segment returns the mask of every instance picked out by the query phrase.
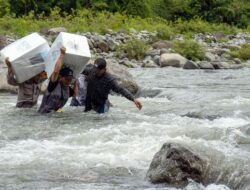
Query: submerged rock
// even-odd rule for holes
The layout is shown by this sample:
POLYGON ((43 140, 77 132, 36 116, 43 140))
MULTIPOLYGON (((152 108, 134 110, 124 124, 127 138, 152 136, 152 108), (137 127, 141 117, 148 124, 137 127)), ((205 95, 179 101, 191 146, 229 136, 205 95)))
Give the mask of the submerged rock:
POLYGON ((188 184, 188 178, 200 183, 204 181, 203 177, 205 172, 204 173, 205 167, 204 169, 205 164, 203 160, 199 157, 189 150, 178 144, 169 143, 165 143, 162 147, 159 152, 156 153, 150 165, 150 167, 147 173, 147 178, 150 182, 155 183, 165 183, 177 186, 184 186, 188 184))
POLYGON ((206 119, 211 120, 211 121, 222 117, 223 116, 217 115, 207 115, 197 112, 189 112, 186 114, 180 116, 185 117, 200 119, 206 119))
POLYGON ((140 97, 147 97, 151 98, 155 97, 163 91, 159 89, 142 89, 140 92, 140 97))

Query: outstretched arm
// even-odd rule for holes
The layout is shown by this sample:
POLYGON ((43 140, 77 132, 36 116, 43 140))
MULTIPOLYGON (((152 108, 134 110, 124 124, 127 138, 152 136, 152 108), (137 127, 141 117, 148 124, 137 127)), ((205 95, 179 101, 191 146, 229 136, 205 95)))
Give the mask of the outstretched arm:
POLYGON ((67 48, 61 47, 60 50, 61 53, 55 65, 54 71, 53 72, 51 76, 51 79, 49 79, 53 82, 56 82, 58 80, 59 74, 63 64, 63 59, 65 55, 66 49, 67 48))
POLYGON ((111 84, 111 89, 115 92, 119 94, 120 94, 125 97, 129 100, 133 101, 138 109, 140 110, 142 107, 142 105, 140 101, 138 100, 140 99, 136 99, 127 89, 123 88, 120 86, 118 84, 114 79, 111 84))

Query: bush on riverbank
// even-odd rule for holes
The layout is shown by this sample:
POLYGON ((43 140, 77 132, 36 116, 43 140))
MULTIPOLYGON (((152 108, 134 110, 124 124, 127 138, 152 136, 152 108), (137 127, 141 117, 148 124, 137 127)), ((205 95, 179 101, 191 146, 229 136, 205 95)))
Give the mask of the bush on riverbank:
POLYGON ((135 59, 139 60, 143 58, 145 54, 149 47, 146 43, 142 41, 137 39, 132 39, 134 40, 131 40, 125 44, 120 45, 118 48, 119 55, 120 54, 125 53, 129 59, 135 59))
POLYGON ((239 58, 244 61, 249 60, 250 60, 250 44, 243 44, 240 49, 232 49, 231 51, 231 55, 236 58, 239 58))
POLYGON ((119 13, 118 12, 114 13, 104 11, 100 12, 96 12, 86 9, 78 10, 77 15, 73 15, 75 14, 61 16, 60 9, 56 8, 52 11, 50 16, 44 16, 44 14, 39 14, 41 15, 35 17, 34 13, 30 11, 29 15, 16 18, 12 15, 6 15, 0 18, 0 34, 14 34, 20 36, 20 37, 29 34, 27 33, 38 31, 43 28, 47 28, 58 27, 62 26, 66 28, 68 32, 97 32, 103 34, 109 29, 116 31, 123 29, 129 31, 132 27, 138 31, 145 30, 152 32, 157 30, 159 33, 158 37, 161 39, 168 39, 172 38, 174 34, 199 33, 205 33, 222 32, 226 34, 230 34, 242 31, 241 29, 224 24, 212 24, 202 20, 198 18, 193 20, 187 21, 180 20, 180 19, 175 22, 169 22, 163 19, 159 18, 146 18, 134 17, 119 13))
POLYGON ((174 51, 180 54, 188 59, 195 61, 199 60, 203 60, 205 56, 205 51, 204 47, 200 44, 192 40, 186 40, 182 41, 174 41, 173 46, 174 51))
POLYGON ((128 0, 124 1, 118 0, 76 0, 72 1, 60 0, 48 0, 44 1, 26 0, 0 0, 0 15, 5 16, 3 15, 10 14, 19 17, 27 15, 33 10, 35 18, 39 17, 42 14, 49 16, 53 14, 53 9, 60 6, 60 15, 77 15, 84 8, 96 13, 102 11, 125 14, 132 16, 144 18, 154 18, 158 17, 167 21, 174 22, 180 19, 187 21, 194 20, 198 17, 210 23, 226 23, 232 26, 237 26, 241 28, 248 28, 250 17, 250 4, 249 0, 176 0, 128 0))

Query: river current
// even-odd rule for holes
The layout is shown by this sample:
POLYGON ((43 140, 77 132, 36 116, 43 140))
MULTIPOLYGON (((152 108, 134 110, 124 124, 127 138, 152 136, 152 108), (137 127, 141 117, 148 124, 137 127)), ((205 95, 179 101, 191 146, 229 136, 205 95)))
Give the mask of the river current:
POLYGON ((180 143, 196 153, 207 162, 207 169, 206 174, 207 182, 203 185, 191 181, 183 190, 250 190, 250 74, 250 69, 230 70, 217 70, 213 71, 197 70, 192 71, 172 68, 164 69, 131 69, 130 72, 146 94, 155 93, 156 97, 140 97, 144 107, 141 111, 137 110, 133 103, 119 96, 109 96, 113 106, 108 114, 97 115, 93 112, 84 113, 82 108, 73 108, 67 104, 61 113, 46 115, 40 115, 36 113, 36 109, 15 109, 16 95, 6 94, 0 94, 0 189, 6 190, 19 189, 29 189, 76 190, 80 189, 99 190, 111 190, 115 189, 134 190, 151 190, 156 189, 163 190, 177 190, 177 188, 162 184, 158 185, 150 183, 144 178, 154 155, 161 147, 163 143, 168 142, 180 143))

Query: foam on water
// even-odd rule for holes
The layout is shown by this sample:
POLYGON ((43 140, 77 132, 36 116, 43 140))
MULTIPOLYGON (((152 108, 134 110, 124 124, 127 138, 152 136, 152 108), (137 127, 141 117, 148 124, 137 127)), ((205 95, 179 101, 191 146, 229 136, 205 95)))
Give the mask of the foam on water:
POLYGON ((35 109, 31 110, 19 110, 14 108, 16 97, 0 96, 0 189, 114 189, 158 189, 175 190, 179 189, 170 186, 149 184, 145 179, 146 172, 154 155, 161 147, 163 143, 168 142, 179 143, 193 151, 206 161, 207 165, 206 176, 208 180, 206 185, 197 184, 191 181, 188 186, 181 189, 190 190, 222 190, 235 189, 246 190, 250 185, 250 112, 249 108, 250 98, 250 93, 239 84, 245 84, 249 79, 245 70, 240 73, 230 73, 234 77, 229 81, 234 87, 234 91, 228 91, 229 87, 220 75, 220 72, 206 73, 199 71, 195 73, 169 69, 171 70, 155 70, 155 74, 148 74, 147 70, 139 71, 138 79, 140 84, 150 89, 152 85, 159 85, 163 92, 161 97, 141 99, 145 107, 139 112, 132 103, 120 97, 111 97, 110 99, 114 106, 108 114, 98 115, 92 112, 88 113, 82 113, 82 108, 73 108, 66 106, 63 113, 44 116, 35 113, 35 109), (157 82, 154 77, 164 77, 157 82), (197 75, 201 78, 191 78, 197 75), (207 85, 203 80, 207 80, 207 85))

